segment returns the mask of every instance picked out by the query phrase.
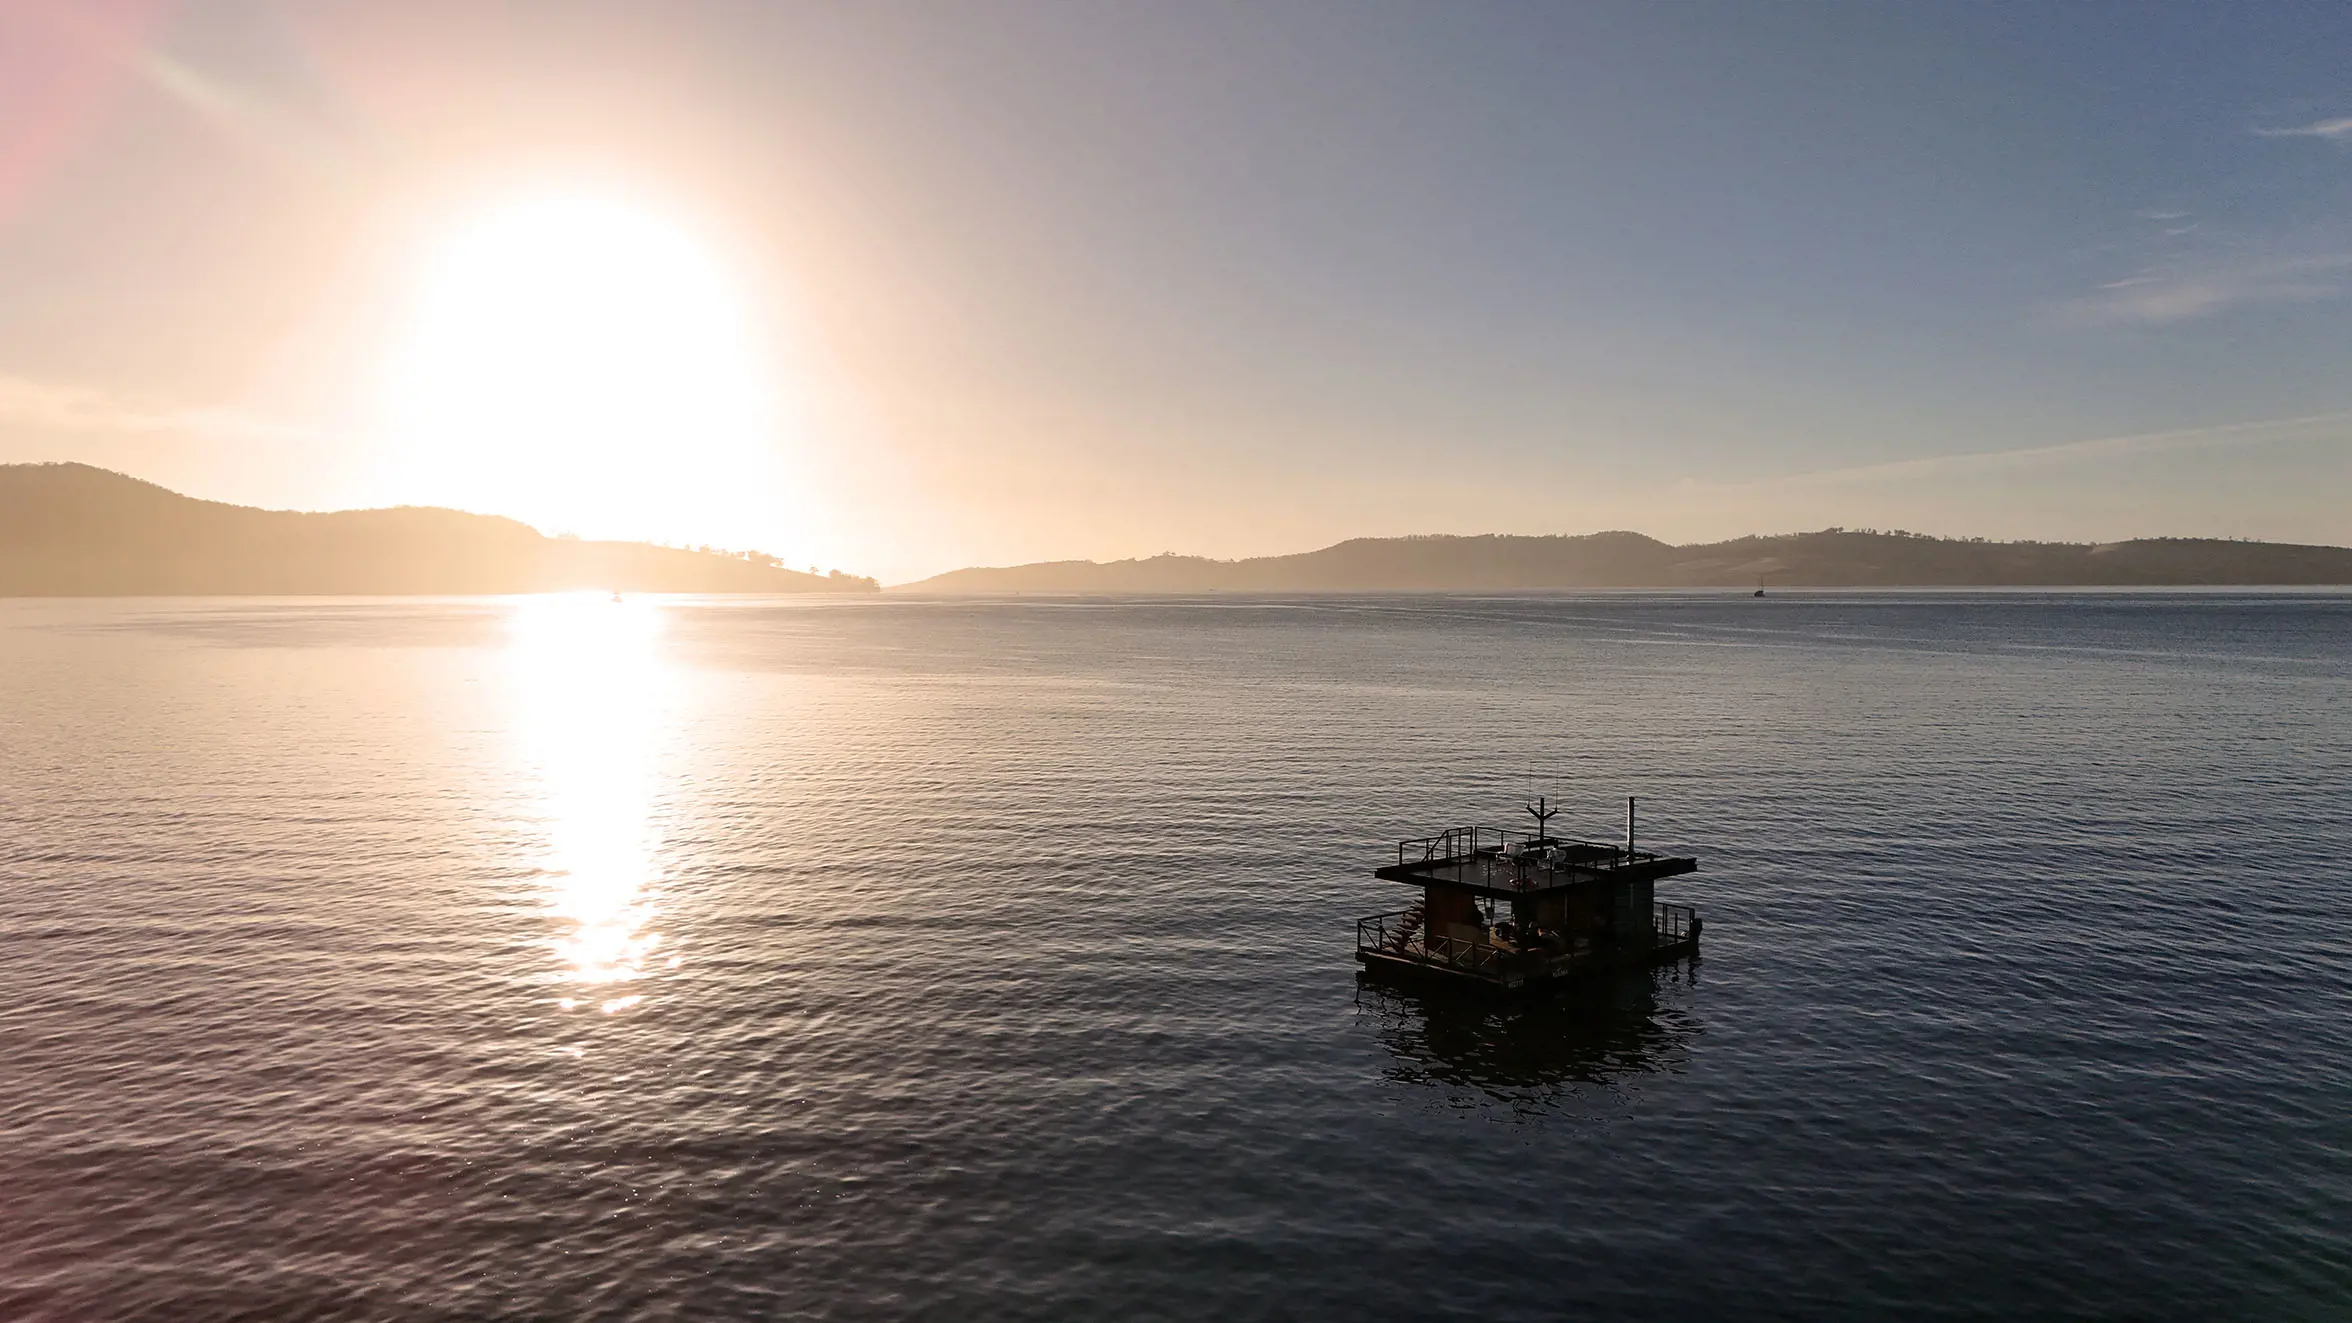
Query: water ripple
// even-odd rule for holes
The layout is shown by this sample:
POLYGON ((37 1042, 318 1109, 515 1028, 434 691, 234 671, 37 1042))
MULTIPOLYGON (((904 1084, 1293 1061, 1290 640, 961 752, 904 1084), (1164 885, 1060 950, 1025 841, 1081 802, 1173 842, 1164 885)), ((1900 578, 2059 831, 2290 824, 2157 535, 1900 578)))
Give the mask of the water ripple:
POLYGON ((2154 593, 1113 600, 1108 601, 0 602, 0 1209, 0 1318, 656 1319, 790 1317, 2333 1316, 2352 1295, 2352 909, 2352 597, 2154 593), (1527 768, 1563 773, 1584 832, 1612 833, 1617 795, 1644 794, 1646 835, 1705 860, 1670 890, 1708 910, 1706 958, 1550 1006, 1506 1013, 1358 985, 1349 921, 1402 902, 1367 873, 1394 836, 1509 811, 1527 768))

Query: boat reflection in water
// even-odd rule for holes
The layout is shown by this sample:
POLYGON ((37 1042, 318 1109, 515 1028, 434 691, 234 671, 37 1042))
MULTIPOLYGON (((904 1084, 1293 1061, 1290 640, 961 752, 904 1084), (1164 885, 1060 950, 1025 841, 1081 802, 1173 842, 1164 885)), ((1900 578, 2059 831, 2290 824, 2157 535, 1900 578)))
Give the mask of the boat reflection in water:
POLYGON ((1696 984, 1696 961, 1650 972, 1630 972, 1537 996, 1509 998, 1418 990, 1360 975, 1358 1009, 1377 1020, 1379 1037, 1396 1062, 1384 1075, 1395 1081, 1445 1089, 1462 1101, 1499 1103, 1520 1111, 1545 1111, 1615 1087, 1637 1076, 1681 1070, 1699 1027, 1684 1010, 1659 1002, 1660 986, 1696 984))

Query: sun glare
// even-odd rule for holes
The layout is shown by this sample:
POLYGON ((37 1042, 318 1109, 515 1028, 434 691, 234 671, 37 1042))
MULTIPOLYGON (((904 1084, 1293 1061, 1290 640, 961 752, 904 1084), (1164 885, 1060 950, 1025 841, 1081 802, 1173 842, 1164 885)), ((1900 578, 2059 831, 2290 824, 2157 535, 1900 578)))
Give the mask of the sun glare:
POLYGON ((709 248, 658 212, 604 196, 551 196, 505 206, 458 230, 439 247, 424 272, 410 324, 385 377, 385 437, 399 499, 513 515, 554 533, 719 542, 764 523, 758 502, 775 495, 771 395, 739 285, 709 248))
POLYGON ((663 938, 651 927, 657 913, 659 884, 653 805, 662 720, 671 687, 657 647, 663 624, 661 609, 644 601, 613 602, 590 594, 527 598, 516 606, 510 655, 518 726, 526 752, 537 771, 546 848, 541 863, 550 911, 563 926, 555 945, 564 967, 558 976, 569 988, 558 1004, 567 1011, 587 1004, 610 1014, 635 1006, 643 995, 629 987, 645 972, 663 938))

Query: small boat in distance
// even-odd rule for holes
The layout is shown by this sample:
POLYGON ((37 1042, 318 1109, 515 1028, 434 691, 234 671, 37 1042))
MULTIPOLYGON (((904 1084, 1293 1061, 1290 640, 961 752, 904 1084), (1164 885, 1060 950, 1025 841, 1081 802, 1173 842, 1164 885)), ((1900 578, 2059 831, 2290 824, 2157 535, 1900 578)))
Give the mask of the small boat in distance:
POLYGON ((1548 819, 1556 813, 1542 798, 1528 805, 1538 829, 1532 832, 1465 826, 1398 843, 1396 864, 1375 869, 1375 877, 1420 888, 1421 900, 1405 909, 1358 920, 1357 957, 1368 973, 1469 988, 1518 989, 1551 986, 1589 973, 1654 965, 1696 955, 1702 923, 1692 907, 1655 902, 1654 887, 1661 879, 1697 871, 1697 859, 1637 851, 1633 839, 1635 799, 1628 797, 1624 846, 1558 838, 1547 833, 1548 819))
POLYGON ((1766 596, 1765 590, 1761 585, 1754 591, 1753 596, 1757 598, 1762 598, 1766 596))

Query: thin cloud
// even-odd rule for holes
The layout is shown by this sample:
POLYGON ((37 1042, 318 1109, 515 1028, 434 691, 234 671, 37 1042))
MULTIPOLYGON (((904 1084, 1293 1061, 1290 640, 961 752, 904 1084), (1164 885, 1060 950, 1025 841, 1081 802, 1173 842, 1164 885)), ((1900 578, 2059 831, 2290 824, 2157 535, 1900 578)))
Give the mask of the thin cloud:
POLYGON ((103 392, 0 375, 0 423, 63 431, 140 435, 172 435, 194 439, 224 441, 302 441, 316 438, 315 430, 231 410, 195 407, 157 407, 125 402, 103 392))
POLYGON ((2340 117, 2317 121, 2306 125, 2282 128, 2256 128, 2251 131, 2258 137, 2281 138, 2305 137, 2334 141, 2352 141, 2352 117, 2340 117))
POLYGON ((142 55, 137 69, 148 84, 190 112, 234 144, 280 164, 327 176, 348 174, 355 162, 344 144, 306 118, 157 50, 142 55))
POLYGON ((2247 447, 2293 441, 2352 440, 2352 410, 2083 440, 2044 446, 1959 454, 1867 465, 1766 479, 1747 485, 1792 488, 1854 485, 1988 474, 2181 451, 2247 447))
POLYGON ((329 176, 347 173, 357 163, 342 135, 333 133, 319 116, 214 75, 140 38, 143 34, 112 31, 61 5, 41 15, 63 36, 82 45, 96 57, 117 62, 157 92, 213 129, 230 143, 279 164, 329 176))
POLYGON ((2053 311, 2059 324, 2076 326, 2154 325, 2186 321, 2238 306, 2322 301, 2352 293, 2352 253, 2327 253, 2301 256, 2237 259, 2149 272, 2102 285, 2096 293, 2056 304, 2053 311))

